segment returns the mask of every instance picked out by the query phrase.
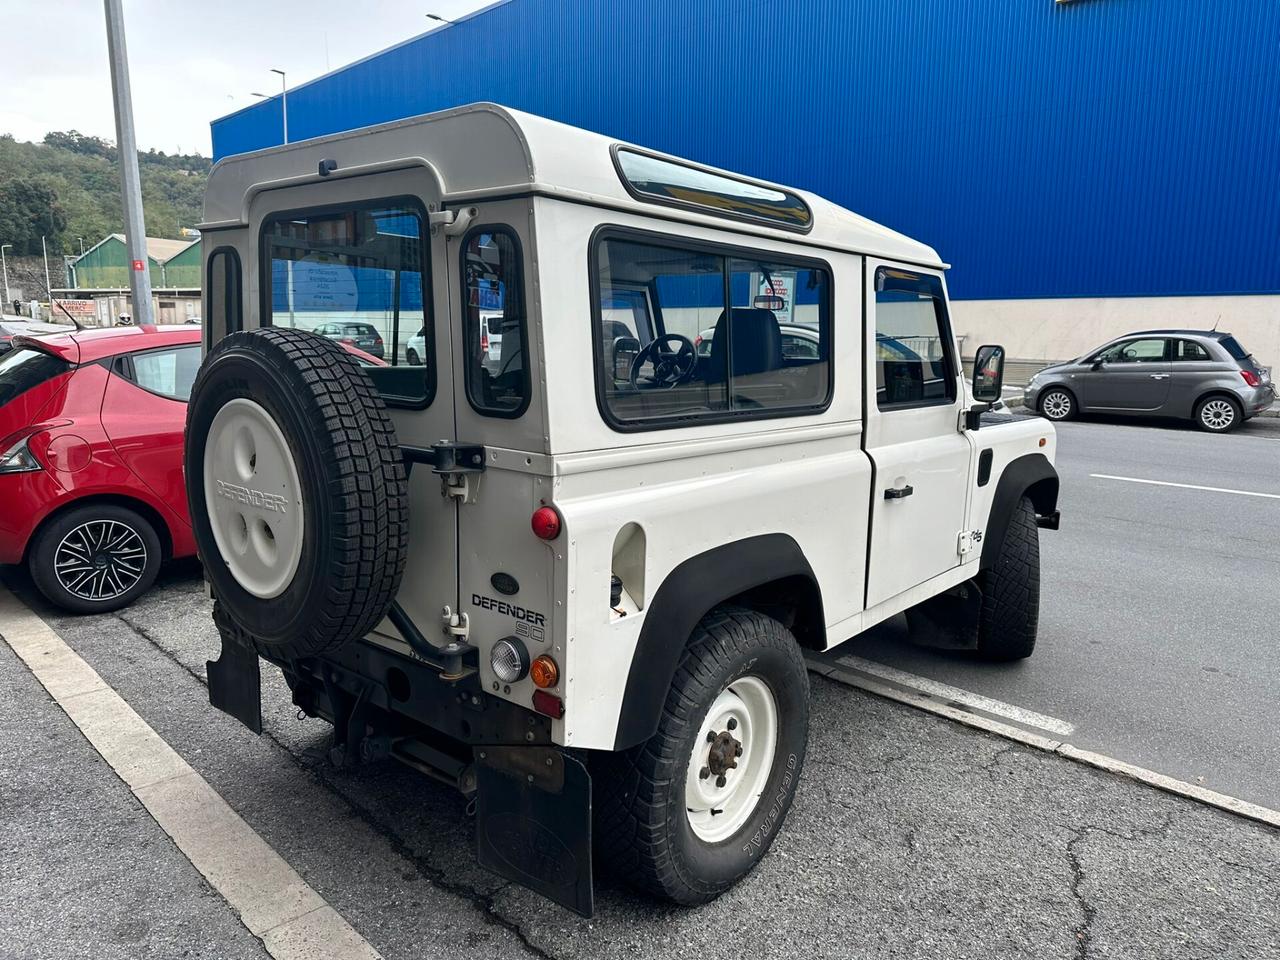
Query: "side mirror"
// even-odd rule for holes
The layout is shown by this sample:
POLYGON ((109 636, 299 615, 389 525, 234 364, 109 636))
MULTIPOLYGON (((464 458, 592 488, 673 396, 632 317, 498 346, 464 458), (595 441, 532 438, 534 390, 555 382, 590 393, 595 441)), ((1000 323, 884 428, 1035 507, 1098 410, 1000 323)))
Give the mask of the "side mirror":
POLYGON ((1096 357, 1091 364, 1091 370, 1096 371, 1102 368, 1105 364, 1105 360, 1101 357, 1096 357))
POLYGON ((1005 355, 1005 349, 999 345, 983 345, 976 352, 973 370, 972 390, 975 401, 989 403, 995 403, 1002 398, 1005 355))

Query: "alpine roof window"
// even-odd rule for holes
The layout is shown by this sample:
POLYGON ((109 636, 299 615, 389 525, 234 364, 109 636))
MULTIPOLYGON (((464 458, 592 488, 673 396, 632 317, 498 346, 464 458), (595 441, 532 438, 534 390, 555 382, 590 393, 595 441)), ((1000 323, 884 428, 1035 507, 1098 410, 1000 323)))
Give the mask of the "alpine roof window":
POLYGON ((636 151, 628 148, 616 147, 613 152, 620 179, 631 194, 639 199, 693 209, 716 216, 756 222, 799 232, 807 232, 812 226, 812 212, 799 196, 791 192, 636 151))

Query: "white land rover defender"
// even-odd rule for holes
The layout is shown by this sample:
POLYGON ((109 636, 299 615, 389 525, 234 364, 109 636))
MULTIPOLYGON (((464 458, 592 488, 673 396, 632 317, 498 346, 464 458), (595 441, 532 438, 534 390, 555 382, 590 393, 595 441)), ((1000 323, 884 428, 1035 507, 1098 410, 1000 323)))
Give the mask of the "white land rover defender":
POLYGON ((593 911, 592 859, 642 888, 687 905, 716 897, 752 868, 781 826, 800 780, 809 724, 804 650, 821 651, 905 610, 918 639, 1004 660, 1031 654, 1038 617, 1038 526, 1058 526, 1054 429, 1041 419, 979 418, 1000 396, 1004 351, 982 347, 969 390, 949 323, 943 264, 933 250, 812 195, 677 159, 498 106, 481 104, 221 160, 210 175, 205 212, 207 353, 190 399, 185 466, 192 515, 223 647, 208 673, 212 703, 260 731, 259 657, 281 669, 300 710, 334 724, 334 763, 394 757, 474 796, 479 862, 587 916, 593 911), (349 353, 326 331, 343 324, 376 329, 382 356, 349 353))

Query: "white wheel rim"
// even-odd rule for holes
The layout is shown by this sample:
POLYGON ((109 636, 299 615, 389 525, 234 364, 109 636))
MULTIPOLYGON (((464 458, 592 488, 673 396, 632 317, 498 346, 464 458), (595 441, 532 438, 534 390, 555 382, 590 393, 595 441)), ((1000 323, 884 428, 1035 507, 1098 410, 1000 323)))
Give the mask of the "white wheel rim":
POLYGON ((84 600, 98 602, 113 600, 128 592, 141 578, 146 568, 148 557, 144 540, 132 526, 116 520, 100 519, 80 524, 65 535, 54 550, 54 573, 62 587, 70 594, 84 600))
POLYGON ((1043 408, 1046 415, 1052 419, 1060 419, 1069 413, 1071 406, 1070 400, 1063 392, 1055 391, 1046 396, 1043 403, 1043 408))
POLYGON ((239 397, 224 405, 214 418, 207 437, 203 467, 206 507, 220 556, 239 585, 258 598, 269 599, 279 596, 291 583, 301 558, 303 538, 303 502, 298 472, 288 443, 272 417, 258 403, 239 397))
POLYGON ((734 681, 716 698, 701 726, 692 751, 686 778, 685 801, 688 821, 695 835, 707 843, 716 843, 728 839, 750 819, 757 807, 772 770, 776 751, 779 725, 777 703, 766 682, 752 676, 746 676, 734 681), (737 765, 726 769, 726 747, 740 746, 741 753, 729 759, 737 765))
POLYGON ((1224 430, 1231 425, 1235 418, 1235 411, 1231 404, 1227 401, 1219 399, 1207 402, 1201 409, 1201 418, 1203 423, 1212 430, 1224 430))

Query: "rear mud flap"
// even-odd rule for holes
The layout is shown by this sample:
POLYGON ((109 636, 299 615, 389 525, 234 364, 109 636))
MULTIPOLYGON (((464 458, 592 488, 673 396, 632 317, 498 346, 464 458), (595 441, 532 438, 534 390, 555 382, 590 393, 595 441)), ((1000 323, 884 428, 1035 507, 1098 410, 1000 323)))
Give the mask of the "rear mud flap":
POLYGON ((594 912, 591 842, 592 805, 590 776, 582 762, 551 747, 486 747, 476 750, 477 791, 476 828, 478 861, 483 867, 523 885, 588 919, 594 912))
POLYGON ((206 661, 210 703, 218 709, 239 720, 257 735, 262 733, 259 657, 255 651, 223 635, 222 650, 218 661, 206 661))

